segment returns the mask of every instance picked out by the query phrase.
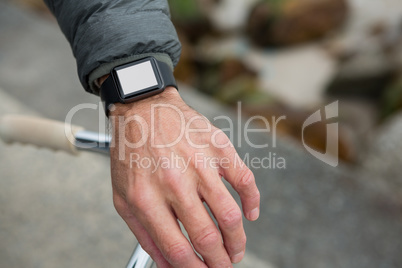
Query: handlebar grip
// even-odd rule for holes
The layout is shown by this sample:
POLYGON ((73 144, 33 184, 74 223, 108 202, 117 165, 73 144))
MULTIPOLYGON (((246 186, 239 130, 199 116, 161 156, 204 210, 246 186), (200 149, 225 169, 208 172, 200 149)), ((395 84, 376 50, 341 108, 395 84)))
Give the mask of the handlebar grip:
POLYGON ((74 144, 76 132, 83 130, 83 128, 81 127, 71 125, 67 125, 62 122, 58 121, 30 116, 18 115, 6 115, 0 118, 0 138, 7 143, 13 143, 32 144, 40 147, 44 147, 56 150, 62 150, 74 154, 79 154, 74 144))

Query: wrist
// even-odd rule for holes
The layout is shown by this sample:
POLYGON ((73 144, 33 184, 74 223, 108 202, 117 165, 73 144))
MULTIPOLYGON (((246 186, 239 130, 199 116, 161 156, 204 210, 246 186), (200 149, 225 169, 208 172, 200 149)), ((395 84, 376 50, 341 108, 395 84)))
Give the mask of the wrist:
MULTIPOLYGON (((130 111, 141 112, 141 108, 140 111, 136 111, 140 108, 136 106, 143 106, 142 104, 151 103, 155 102, 156 100, 155 99, 162 97, 166 99, 168 103, 175 100, 181 99, 181 98, 176 88, 169 86, 171 87, 167 87, 164 91, 159 94, 136 102, 124 104, 120 103, 116 103, 113 107, 115 108, 110 111, 110 115, 115 116, 123 116, 127 115, 129 111, 130 111), (141 105, 138 105, 139 102, 141 105)), ((110 75, 108 74, 101 77, 96 80, 100 88, 105 81, 110 75)))
POLYGON ((172 96, 166 88, 171 86, 177 88, 177 85, 172 70, 169 65, 162 61, 158 61, 155 57, 150 56, 132 62, 114 67, 110 72, 109 76, 102 76, 97 81, 101 85, 100 90, 100 94, 105 110, 106 116, 113 115, 124 115, 134 107, 141 106, 140 104, 144 102, 139 100, 148 99, 144 103, 157 99, 162 96, 170 96, 168 99, 172 96), (116 113, 111 113, 112 109, 116 109, 116 113), (152 99, 151 96, 160 95, 152 99), (123 106, 117 103, 127 104, 123 106), (127 105, 134 102, 136 104, 127 105), (160 94, 166 91, 165 94, 160 94))

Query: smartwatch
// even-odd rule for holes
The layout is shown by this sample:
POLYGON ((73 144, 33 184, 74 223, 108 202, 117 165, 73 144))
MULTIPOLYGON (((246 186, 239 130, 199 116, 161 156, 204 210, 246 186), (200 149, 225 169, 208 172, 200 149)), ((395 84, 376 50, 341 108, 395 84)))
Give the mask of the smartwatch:
POLYGON ((153 57, 148 57, 122 65, 116 67, 111 70, 109 77, 105 80, 100 89, 100 93, 101 99, 104 105, 106 116, 109 115, 110 106, 115 103, 128 103, 143 99, 160 93, 167 87, 170 86, 177 87, 172 71, 168 64, 157 60, 153 57))

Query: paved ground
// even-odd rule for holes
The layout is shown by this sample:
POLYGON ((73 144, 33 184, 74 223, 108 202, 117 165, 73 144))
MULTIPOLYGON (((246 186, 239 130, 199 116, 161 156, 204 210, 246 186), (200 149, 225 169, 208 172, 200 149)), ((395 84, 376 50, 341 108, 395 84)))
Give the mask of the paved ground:
MULTIPOLYGON (((286 162, 286 169, 254 169, 262 197, 261 219, 255 223, 245 223, 248 239, 248 255, 243 267, 314 268, 362 267, 366 268, 391 267, 402 267, 402 226, 400 208, 362 187, 362 182, 369 179, 346 167, 331 168, 306 153, 302 147, 284 138, 279 138, 276 147, 257 151, 244 143, 239 149, 240 156, 264 158, 275 153, 277 159, 282 156, 286 162)), ((29 146, 0 144, 0 267, 123 267, 136 241, 112 207, 108 159, 102 156, 85 153, 78 157, 29 146)), ((70 108, 82 102, 98 103, 98 99, 83 92, 77 81, 73 59, 67 43, 55 24, 34 14, 11 7, 3 1, 0 5, 0 96, 0 113, 19 113, 38 114, 63 121, 70 108)), ((238 127, 236 114, 193 91, 182 90, 183 97, 195 108, 212 120, 218 115, 227 115, 234 119, 234 128, 238 127)), ((98 126, 98 112, 89 111, 74 118, 74 122, 96 130, 98 126)), ((272 145, 272 137, 259 133, 251 138, 255 143, 266 142, 272 145)), ((223 121, 215 121, 216 125, 227 128, 223 121)), ((367 174, 381 178, 380 174, 367 174)))

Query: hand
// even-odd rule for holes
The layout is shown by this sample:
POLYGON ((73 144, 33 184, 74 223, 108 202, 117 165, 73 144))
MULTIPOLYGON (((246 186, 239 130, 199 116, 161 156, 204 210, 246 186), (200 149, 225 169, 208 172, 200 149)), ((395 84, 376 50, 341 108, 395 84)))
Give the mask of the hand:
POLYGON ((228 267, 242 259, 245 251, 246 239, 243 227, 241 210, 221 180, 223 176, 240 195, 244 216, 251 221, 258 219, 260 197, 252 172, 241 161, 226 135, 214 126, 205 118, 185 104, 176 89, 169 87, 161 94, 130 104, 116 104, 115 109, 111 111, 110 118, 113 128, 113 137, 111 151, 111 167, 114 203, 119 215, 123 218, 142 246, 160 267, 228 267), (177 220, 183 224, 196 251, 202 256, 203 260, 197 256, 189 242, 182 233, 177 220), (218 223, 218 229, 204 206, 203 201, 207 204, 218 223))

